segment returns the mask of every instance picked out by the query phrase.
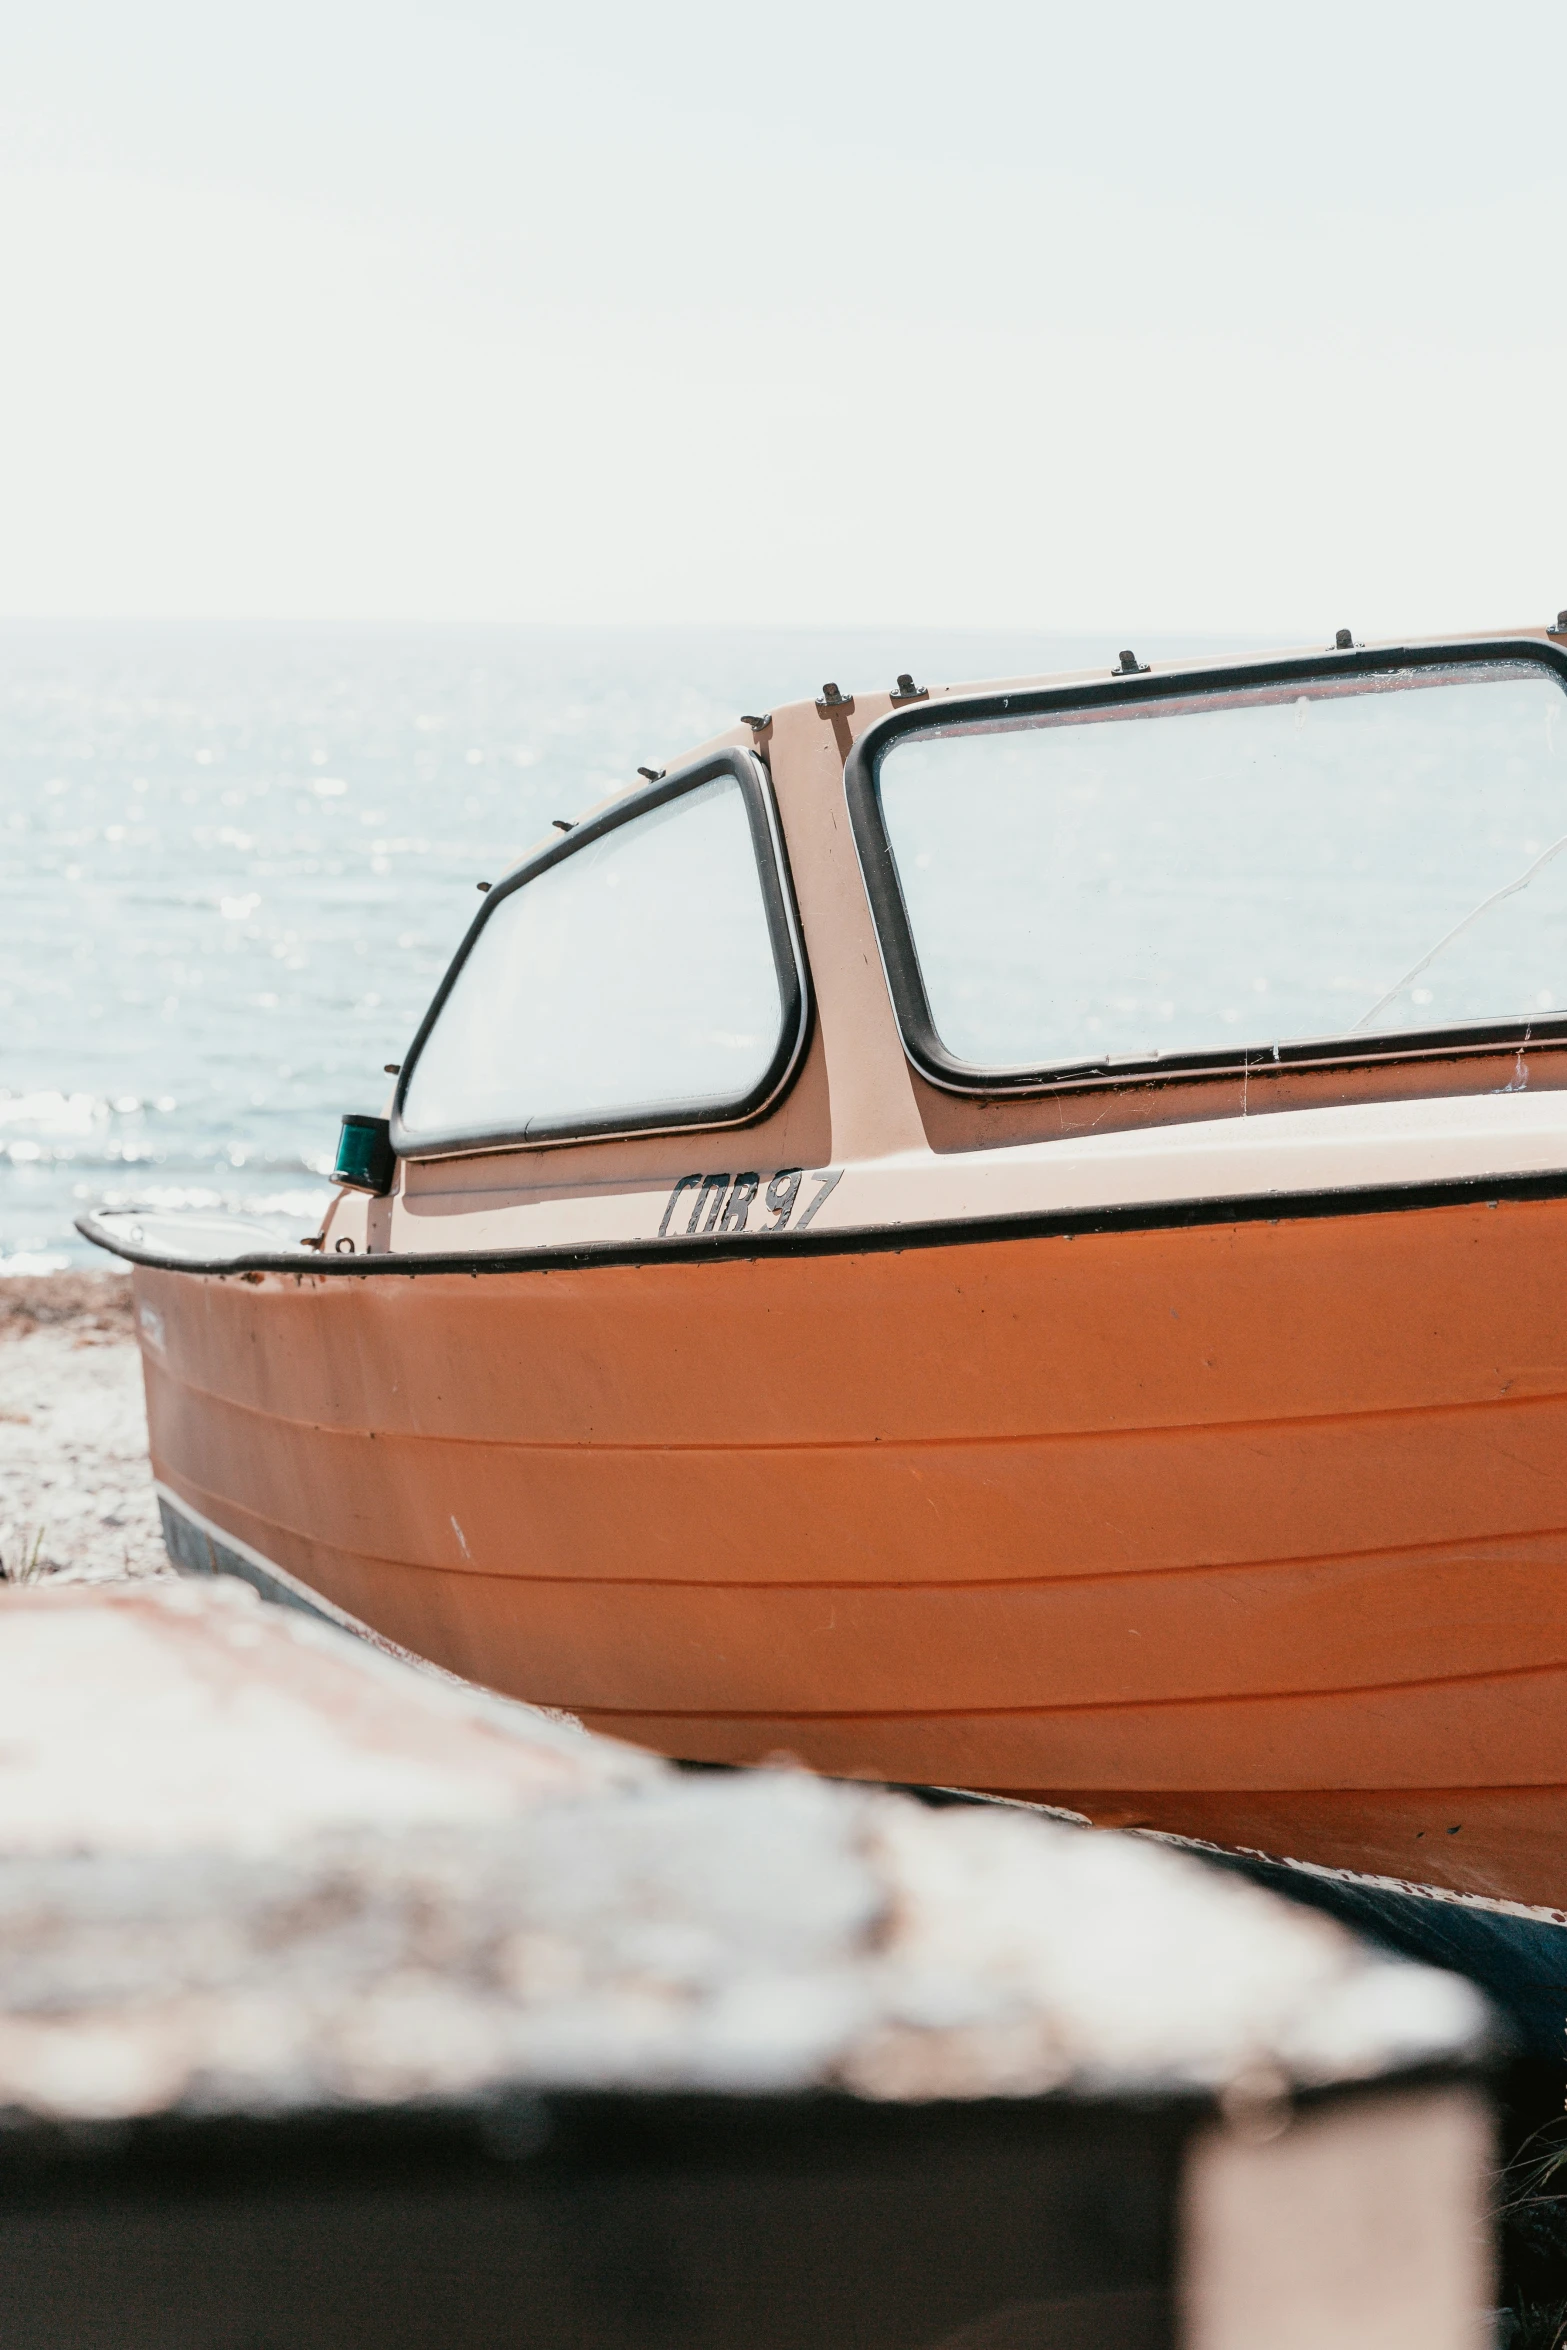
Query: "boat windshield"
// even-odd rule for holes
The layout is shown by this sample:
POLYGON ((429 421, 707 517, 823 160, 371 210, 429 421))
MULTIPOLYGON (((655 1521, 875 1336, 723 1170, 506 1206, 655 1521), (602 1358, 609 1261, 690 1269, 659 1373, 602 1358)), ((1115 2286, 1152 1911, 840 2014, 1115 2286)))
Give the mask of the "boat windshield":
POLYGON ((413 1060, 401 1102, 401 1148, 689 1121, 746 1106, 775 1067, 787 1007, 746 798, 735 776, 724 774, 610 826, 498 896, 456 967, 413 1060))
POLYGON ((1343 677, 929 730, 896 738, 881 757, 879 801, 934 1035, 945 1058, 981 1071, 1036 1070, 1193 1054, 1218 1058, 1312 1039, 1370 1039, 1477 1023, 1521 1023, 1567 1015, 1567 697, 1554 670, 1519 661, 1343 677))

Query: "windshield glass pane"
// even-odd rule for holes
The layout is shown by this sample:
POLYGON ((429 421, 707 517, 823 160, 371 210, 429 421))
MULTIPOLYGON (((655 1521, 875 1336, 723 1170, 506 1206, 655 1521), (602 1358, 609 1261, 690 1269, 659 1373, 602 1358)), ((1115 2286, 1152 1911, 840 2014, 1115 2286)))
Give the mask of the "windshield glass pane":
POLYGON ((627 1118, 641 1125, 663 1112, 680 1119, 744 1101, 766 1077, 779 1047, 783 1006, 744 794, 734 778, 724 775, 594 839, 498 901, 465 960, 409 1077, 401 1115, 409 1139, 506 1133, 627 1118))
POLYGON ((951 1057, 982 1068, 1025 1068, 1390 1033, 1567 1011, 1567 695, 1543 667, 1495 665, 1322 683, 913 735, 893 742, 880 767, 880 799, 936 1032, 951 1057))

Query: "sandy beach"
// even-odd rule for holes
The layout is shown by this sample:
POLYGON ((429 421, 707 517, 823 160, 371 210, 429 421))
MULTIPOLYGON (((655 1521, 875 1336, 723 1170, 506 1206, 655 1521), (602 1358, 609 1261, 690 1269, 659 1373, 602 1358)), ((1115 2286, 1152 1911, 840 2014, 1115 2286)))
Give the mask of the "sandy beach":
POLYGON ((71 1272, 0 1281, 0 1574, 8 1581, 108 1582, 168 1573, 150 1472, 139 1352, 133 1334, 130 1278, 121 1275, 71 1272))

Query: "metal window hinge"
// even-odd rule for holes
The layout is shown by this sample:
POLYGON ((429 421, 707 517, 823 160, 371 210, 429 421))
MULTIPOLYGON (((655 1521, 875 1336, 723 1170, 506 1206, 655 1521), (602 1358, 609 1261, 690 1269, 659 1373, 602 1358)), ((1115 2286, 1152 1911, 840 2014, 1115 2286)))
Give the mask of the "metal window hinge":
POLYGON ((816 702, 817 711, 824 715, 839 711, 846 712, 854 709, 854 695, 844 695, 835 681, 826 682, 816 702))
POLYGON ((1117 666, 1111 674, 1122 676, 1149 673, 1149 665, 1140 663, 1137 658, 1135 652, 1129 649, 1124 649, 1120 652, 1117 666))
POLYGON ((893 704, 922 700, 928 698, 928 689, 922 686, 916 686, 911 673, 904 672, 898 675, 895 688, 890 697, 893 704))

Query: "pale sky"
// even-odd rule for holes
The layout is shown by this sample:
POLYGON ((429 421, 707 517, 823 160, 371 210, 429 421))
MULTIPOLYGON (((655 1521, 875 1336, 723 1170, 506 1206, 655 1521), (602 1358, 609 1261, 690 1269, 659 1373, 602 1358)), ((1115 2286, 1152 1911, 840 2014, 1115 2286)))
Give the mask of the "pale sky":
POLYGON ((0 614, 942 625, 1321 637, 1540 622, 1567 604, 1567 130, 1567 8, 1550 4, 1349 6, 866 4, 475 0, 188 0, 9 0, 0 25, 0 614))

